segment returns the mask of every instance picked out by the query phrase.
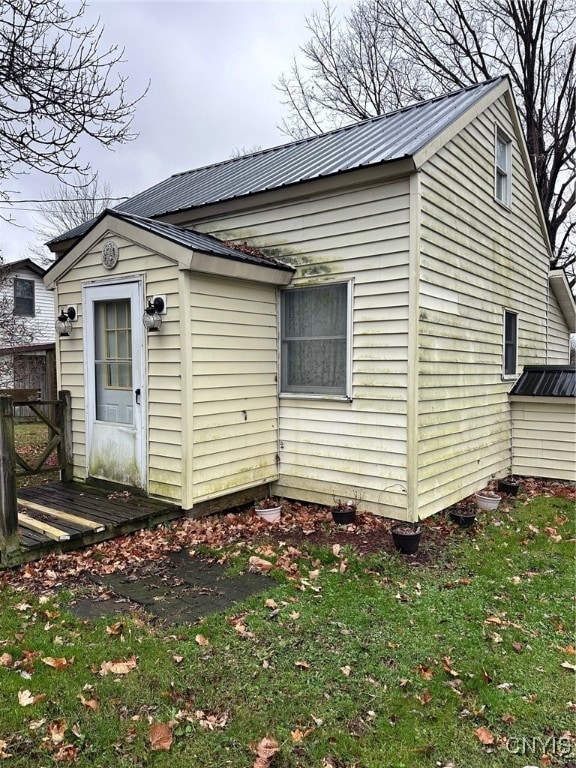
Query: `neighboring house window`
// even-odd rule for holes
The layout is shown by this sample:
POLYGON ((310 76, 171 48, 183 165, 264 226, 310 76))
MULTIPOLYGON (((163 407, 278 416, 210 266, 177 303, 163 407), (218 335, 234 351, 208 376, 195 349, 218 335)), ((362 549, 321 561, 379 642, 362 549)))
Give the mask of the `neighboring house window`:
POLYGON ((34 281, 20 278, 14 278, 14 315, 19 316, 24 316, 33 317, 35 314, 34 291, 34 281))
POLYGON ((335 283, 318 286, 285 290, 282 294, 281 327, 282 331, 281 374, 281 392, 294 393, 346 396, 348 388, 349 283, 335 283))
POLYGON ((515 376, 517 372, 518 333, 518 317, 516 313, 505 310, 504 315, 504 376, 515 376))
POLYGON ((509 138, 497 129, 496 135, 495 170, 495 196, 497 200, 508 206, 511 204, 511 142, 509 138))

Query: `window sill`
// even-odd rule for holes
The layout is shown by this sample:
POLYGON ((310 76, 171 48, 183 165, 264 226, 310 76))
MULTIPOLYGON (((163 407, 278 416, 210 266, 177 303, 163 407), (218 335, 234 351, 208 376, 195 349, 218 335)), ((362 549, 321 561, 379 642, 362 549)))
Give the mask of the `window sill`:
POLYGON ((501 374, 501 380, 506 382, 515 381, 519 378, 520 374, 518 373, 514 373, 516 374, 501 374))
POLYGON ((351 403, 353 399, 347 395, 333 395, 325 394, 303 393, 298 393, 280 392, 278 397, 282 400, 290 399, 301 400, 314 400, 338 402, 351 403))

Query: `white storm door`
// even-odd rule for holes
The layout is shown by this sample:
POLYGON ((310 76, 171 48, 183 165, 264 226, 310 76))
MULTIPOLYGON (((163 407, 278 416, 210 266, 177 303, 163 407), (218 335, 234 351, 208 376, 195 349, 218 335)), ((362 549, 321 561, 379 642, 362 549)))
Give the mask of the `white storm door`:
POLYGON ((138 281, 87 286, 84 290, 85 336, 85 352, 87 467, 88 476, 138 488, 146 488, 145 433, 146 418, 145 405, 144 330, 141 319, 144 304, 142 283, 138 281))

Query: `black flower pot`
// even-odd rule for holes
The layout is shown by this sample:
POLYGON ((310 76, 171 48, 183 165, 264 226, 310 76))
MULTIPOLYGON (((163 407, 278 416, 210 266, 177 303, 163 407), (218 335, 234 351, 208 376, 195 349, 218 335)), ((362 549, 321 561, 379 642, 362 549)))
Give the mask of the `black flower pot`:
POLYGON ((518 492, 520 487, 520 483, 512 481, 500 480, 498 482, 498 491, 505 493, 509 495, 516 496, 518 492))
POLYGON ((332 507, 331 512, 333 520, 336 524, 343 525, 347 524, 354 523, 356 518, 356 509, 352 508, 344 508, 332 507))
POLYGON ((408 524, 400 523, 391 527, 391 533, 394 544, 398 550, 404 554, 414 554, 418 549, 422 532, 421 526, 414 529, 408 524))
POLYGON ((469 510, 464 510, 460 511, 453 511, 450 513, 451 519, 455 522, 461 527, 466 528, 471 527, 474 523, 476 519, 476 512, 469 510))

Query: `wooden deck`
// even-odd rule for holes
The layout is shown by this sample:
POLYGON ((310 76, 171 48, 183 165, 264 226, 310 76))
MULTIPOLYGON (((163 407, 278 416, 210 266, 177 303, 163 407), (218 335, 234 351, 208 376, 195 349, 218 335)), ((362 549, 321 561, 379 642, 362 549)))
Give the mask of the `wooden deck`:
POLYGON ((136 495, 98 489, 74 483, 54 483, 17 489, 18 515, 19 551, 14 554, 6 565, 15 565, 42 557, 51 552, 61 552, 75 549, 179 517, 183 513, 179 507, 136 495))

